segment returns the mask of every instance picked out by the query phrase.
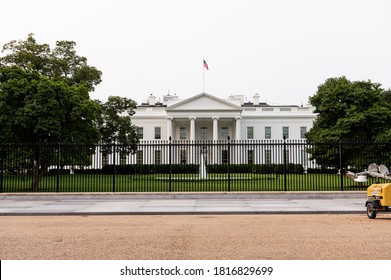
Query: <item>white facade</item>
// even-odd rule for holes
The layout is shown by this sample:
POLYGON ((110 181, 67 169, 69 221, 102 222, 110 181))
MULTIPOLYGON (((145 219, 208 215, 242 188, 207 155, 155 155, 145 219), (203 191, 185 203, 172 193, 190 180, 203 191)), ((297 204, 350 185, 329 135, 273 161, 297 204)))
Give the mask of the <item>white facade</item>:
POLYGON ((245 102, 243 95, 232 95, 225 100, 206 93, 202 93, 187 99, 180 99, 175 95, 167 95, 163 97, 163 102, 156 102, 156 97, 151 95, 147 102, 138 106, 132 118, 132 123, 139 128, 140 140, 168 140, 170 136, 175 140, 195 141, 200 140, 226 140, 228 135, 232 140, 282 140, 285 133, 287 139, 294 140, 303 139, 303 134, 311 128, 316 115, 312 106, 272 105, 259 101, 260 97, 257 93, 251 102, 245 102))

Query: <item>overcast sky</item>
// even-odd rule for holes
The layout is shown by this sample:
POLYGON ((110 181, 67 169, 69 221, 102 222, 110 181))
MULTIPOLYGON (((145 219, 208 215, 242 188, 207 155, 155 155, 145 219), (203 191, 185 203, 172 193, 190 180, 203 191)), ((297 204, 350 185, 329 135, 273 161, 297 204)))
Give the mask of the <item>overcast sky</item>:
POLYGON ((205 92, 225 99, 231 94, 244 94, 250 102, 254 93, 260 93, 261 100, 274 104, 307 104, 309 96, 315 95, 318 86, 328 78, 344 76, 351 80, 368 80, 382 84, 387 90, 391 85, 391 0, 159 0, 69 0, 65 1, 47 0, 2 0, 0 6, 0 46, 12 40, 26 39, 29 33, 34 33, 38 43, 48 43, 53 47, 56 40, 76 41, 78 54, 88 57, 88 62, 103 72, 103 81, 90 96, 95 99, 106 100, 109 95, 125 96, 140 103, 153 93, 158 99, 169 92, 185 99, 203 92, 203 57, 209 65, 209 71, 205 71, 205 92))

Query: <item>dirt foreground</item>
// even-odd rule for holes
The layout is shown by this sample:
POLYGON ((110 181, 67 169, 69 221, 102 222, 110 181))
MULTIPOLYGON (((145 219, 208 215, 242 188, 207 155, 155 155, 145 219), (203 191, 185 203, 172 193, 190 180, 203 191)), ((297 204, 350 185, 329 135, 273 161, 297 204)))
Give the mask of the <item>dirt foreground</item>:
POLYGON ((381 215, 374 220, 370 220, 364 214, 360 215, 223 215, 219 216, 203 215, 186 216, 182 215, 120 216, 0 216, 0 259, 20 259, 31 260, 35 259, 88 260, 166 259, 171 260, 254 259, 269 259, 273 260, 292 259, 298 260, 309 259, 322 260, 353 259, 391 259, 391 216, 381 215))

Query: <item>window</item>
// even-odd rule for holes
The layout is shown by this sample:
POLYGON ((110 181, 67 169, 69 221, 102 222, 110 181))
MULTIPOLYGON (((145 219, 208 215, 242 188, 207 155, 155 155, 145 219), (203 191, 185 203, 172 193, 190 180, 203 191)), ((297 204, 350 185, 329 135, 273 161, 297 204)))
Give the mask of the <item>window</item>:
POLYGON ((207 140, 207 127, 201 127, 201 140, 207 140))
POLYGON ((247 127, 247 139, 252 140, 250 139, 254 139, 254 128, 252 127, 247 127))
POLYGON ((155 139, 161 139, 161 127, 155 127, 155 139))
POLYGON ((253 164, 254 162, 254 152, 253 150, 249 150, 247 151, 248 157, 248 164, 253 164))
POLYGON ((222 127, 221 134, 221 139, 223 140, 227 140, 228 138, 228 127, 222 127))
POLYGON ((306 150, 301 150, 301 163, 304 168, 306 168, 308 165, 308 154, 306 150))
POLYGON ((307 127, 300 127, 300 133, 301 139, 305 139, 305 135, 307 131, 307 127))
POLYGON ((180 161, 182 164, 186 164, 187 158, 186 154, 186 150, 181 150, 180 153, 180 161))
POLYGON ((155 150, 155 164, 161 164, 161 151, 159 150, 155 150))
POLYGON ((186 140, 187 138, 186 132, 186 128, 184 127, 180 127, 180 140, 186 140))
POLYGON ((282 130, 282 134, 283 138, 288 139, 289 139, 289 127, 283 127, 282 130))
POLYGON ((265 139, 271 139, 271 127, 265 127, 265 139))
POLYGON ((143 139, 144 138, 143 135, 143 127, 137 127, 137 134, 139 139, 143 139))
POLYGON ((136 153, 136 163, 139 164, 143 164, 143 152, 142 150, 138 150, 136 153))
POLYGON ((222 164, 227 164, 228 162, 228 151, 226 150, 222 150, 222 164))

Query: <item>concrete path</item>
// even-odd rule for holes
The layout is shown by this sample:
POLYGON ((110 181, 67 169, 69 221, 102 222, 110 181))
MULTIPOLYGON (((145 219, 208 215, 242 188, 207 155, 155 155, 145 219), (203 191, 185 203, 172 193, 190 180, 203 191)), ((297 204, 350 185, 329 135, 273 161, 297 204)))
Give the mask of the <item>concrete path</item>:
POLYGON ((156 215, 169 214, 287 214, 302 214, 337 213, 342 214, 365 213, 365 205, 366 195, 362 192, 336 192, 314 193, 310 192, 304 193, 287 193, 282 193, 187 193, 121 194, 34 194, 0 194, 0 215, 141 215, 152 214, 156 215))

